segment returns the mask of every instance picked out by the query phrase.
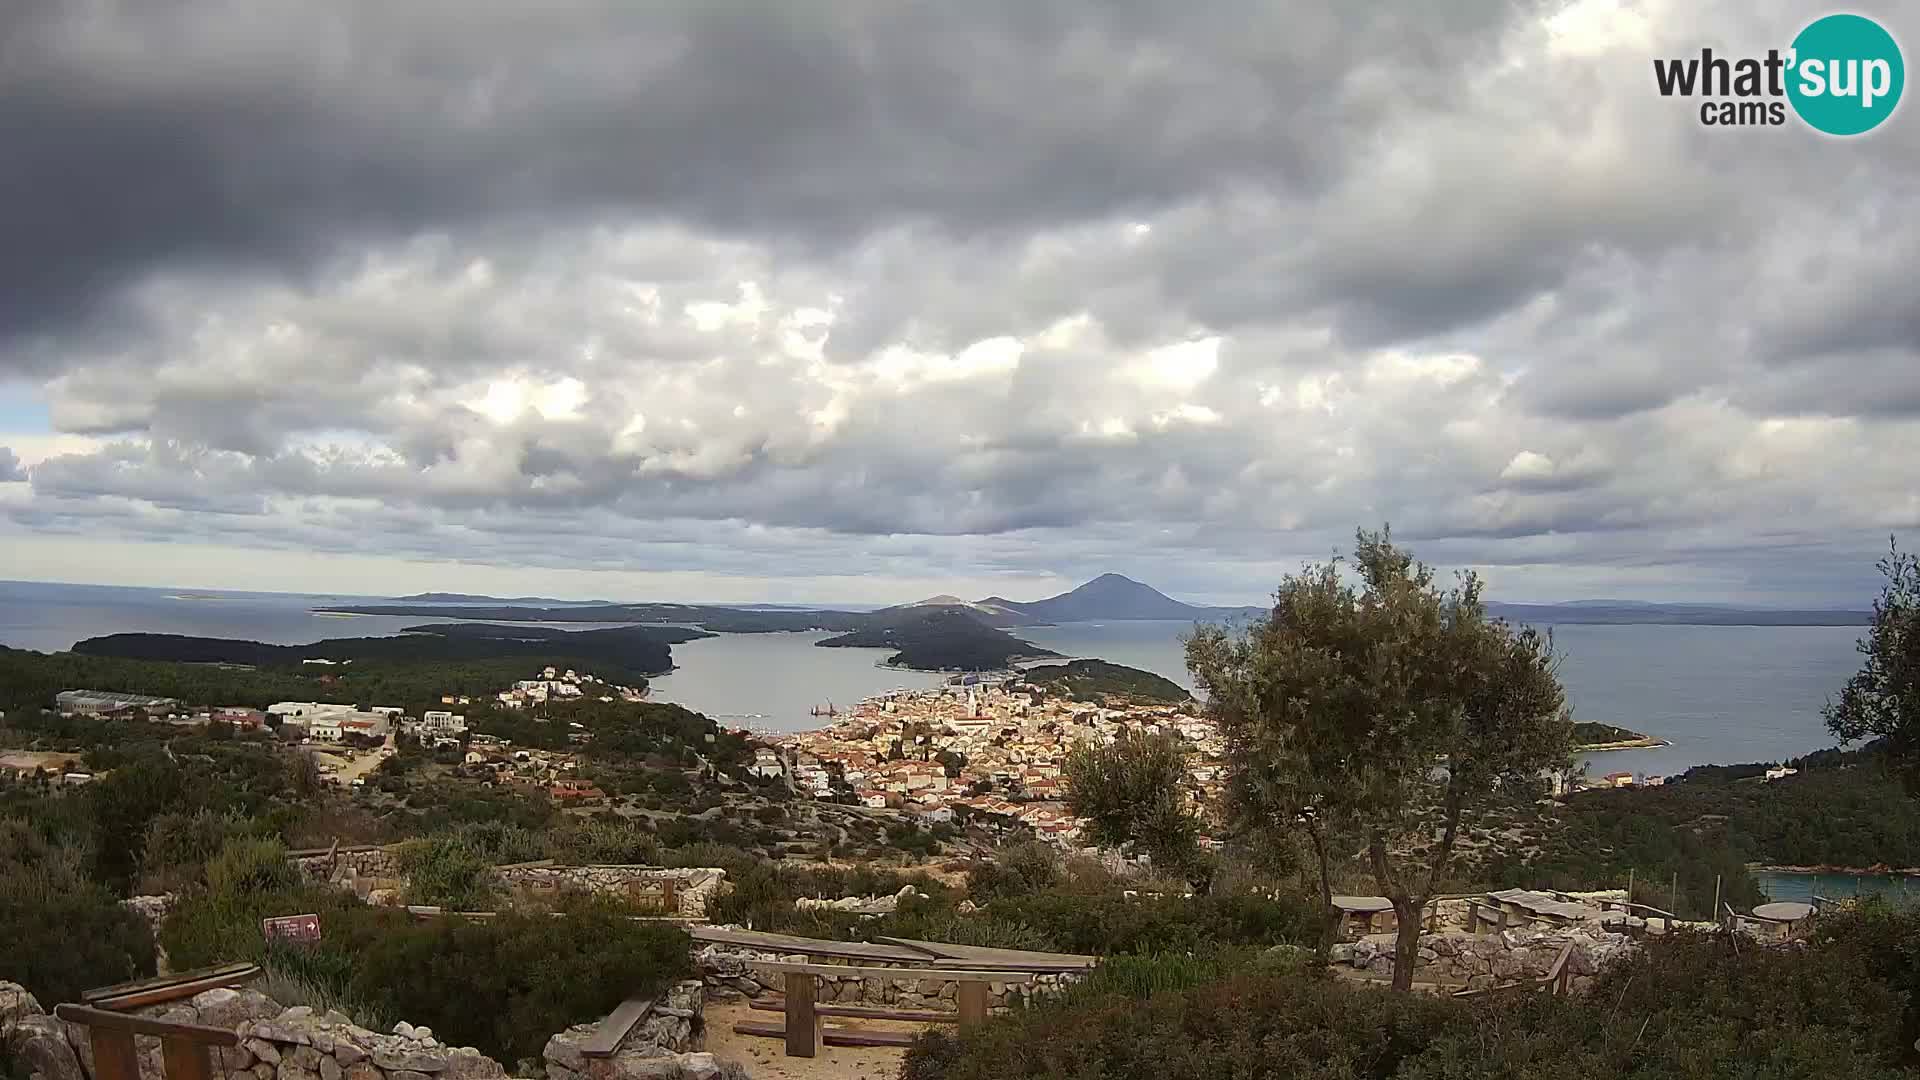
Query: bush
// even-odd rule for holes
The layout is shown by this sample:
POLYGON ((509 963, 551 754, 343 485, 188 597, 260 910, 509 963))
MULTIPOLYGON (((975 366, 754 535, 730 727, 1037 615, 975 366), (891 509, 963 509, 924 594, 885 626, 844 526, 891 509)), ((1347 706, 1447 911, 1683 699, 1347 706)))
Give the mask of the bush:
POLYGON ((452 1045, 473 1045, 506 1063, 537 1056, 548 1037, 569 1026, 603 1016, 629 996, 654 994, 690 972, 689 939, 683 931, 658 924, 632 922, 623 909, 605 902, 578 900, 568 904, 561 919, 543 913, 509 912, 484 923, 451 918, 401 926, 361 955, 351 983, 352 996, 390 1014, 433 1027, 437 1037, 452 1045))
POLYGON ((210 893, 225 898, 264 894, 293 888, 302 882, 301 873, 288 861, 286 848, 278 841, 270 839, 236 838, 227 840, 206 867, 206 877, 210 893))
POLYGON ((21 983, 49 1008, 58 1003, 79 1001, 81 991, 153 974, 155 953, 147 923, 119 904, 110 891, 85 877, 86 852, 51 844, 30 825, 18 819, 0 818, 0 978, 21 983))
POLYGON ((1318 939, 1319 917, 1312 902, 1291 896, 1275 900, 1250 895, 1181 897, 1175 896, 1125 898, 1118 893, 1084 894, 1055 891, 993 901, 985 908, 989 917, 1030 925, 1067 952, 1094 954, 1209 951, 1222 946, 1263 946, 1310 943, 1318 939))
POLYGON ((204 875, 207 863, 219 854, 229 839, 253 834, 256 828, 251 820, 235 812, 203 808, 190 813, 172 812, 161 814, 150 821, 145 831, 139 864, 141 890, 150 893, 177 892, 199 881, 204 875))
POLYGON ((400 858, 408 877, 408 898, 411 903, 438 906, 461 911, 491 910, 498 901, 498 881, 493 860, 486 853, 456 834, 411 842, 403 847, 400 858))
POLYGON ((1286 1077, 1301 1080, 1547 1080, 1561 1077, 1642 1080, 1730 1080, 1734 1078, 1890 1078, 1919 1076, 1908 1036, 1909 994, 1888 978, 1909 972, 1920 916, 1872 914, 1833 920, 1809 949, 1777 950, 1736 947, 1725 938, 1683 934, 1648 941, 1641 953, 1599 976, 1587 997, 1568 999, 1532 994, 1464 1001, 1382 991, 1326 977, 1324 972, 1221 955, 1111 959, 1090 979, 1060 997, 960 1034, 928 1033, 908 1052, 904 1080, 1008 1080, 1054 1076, 1177 1080, 1207 1077, 1286 1077))

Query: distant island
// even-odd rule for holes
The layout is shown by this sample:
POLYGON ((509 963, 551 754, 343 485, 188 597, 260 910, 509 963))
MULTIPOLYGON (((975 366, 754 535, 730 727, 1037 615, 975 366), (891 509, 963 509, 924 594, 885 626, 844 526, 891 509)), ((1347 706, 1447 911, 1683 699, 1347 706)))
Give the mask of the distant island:
POLYGON ((815 643, 823 647, 854 647, 883 648, 896 650, 886 661, 887 665, 925 671, 987 671, 1005 669, 1018 660, 1055 657, 1059 655, 985 624, 961 612, 936 608, 920 612, 874 613, 879 617, 863 628, 815 643))
POLYGON ((1666 740, 1610 725, 1590 722, 1580 722, 1573 725, 1574 752, 1589 752, 1660 747, 1670 745, 1666 740))
POLYGON ((262 668, 297 668, 311 660, 409 663, 450 662, 519 658, 586 665, 600 676, 634 684, 672 670, 671 645, 714 635, 700 630, 668 627, 630 627, 577 631, 538 627, 473 624, 430 624, 407 628, 398 636, 326 639, 302 645, 276 645, 247 640, 144 633, 120 633, 86 639, 73 645, 72 653, 137 660, 239 665, 262 668))
POLYGON ((396 598, 396 602, 411 603, 433 603, 438 604, 455 603, 500 604, 517 605, 546 604, 575 605, 579 604, 606 605, 612 602, 604 600, 572 601, 541 597, 524 597, 503 598, 477 594, 459 593, 426 592, 396 598))
MULTIPOLYGON (((1116 573, 1106 573, 1064 593, 1032 601, 1018 601, 995 595, 974 602, 949 594, 868 612, 762 604, 732 606, 664 603, 571 602, 533 598, 506 600, 465 593, 424 593, 383 604, 337 605, 314 609, 316 614, 361 614, 419 616, 490 621, 660 623, 694 626, 721 634, 821 630, 855 634, 933 610, 960 614, 986 627, 1004 629, 1069 622, 1150 620, 1207 622, 1264 618, 1271 609, 1261 606, 1202 606, 1176 600, 1145 584, 1116 573)), ((1602 599, 1545 604, 1488 603, 1489 614, 1512 622, 1543 626, 1570 625, 1852 626, 1869 624, 1870 612, 1853 610, 1775 609, 1706 604, 1672 604, 1602 599)))
POLYGON ((1076 659, 1065 664, 1041 665, 1028 668, 1020 674, 1023 681, 1056 690, 1075 699, 1116 704, 1179 704, 1191 701, 1191 695, 1177 683, 1148 671, 1094 659, 1076 659))

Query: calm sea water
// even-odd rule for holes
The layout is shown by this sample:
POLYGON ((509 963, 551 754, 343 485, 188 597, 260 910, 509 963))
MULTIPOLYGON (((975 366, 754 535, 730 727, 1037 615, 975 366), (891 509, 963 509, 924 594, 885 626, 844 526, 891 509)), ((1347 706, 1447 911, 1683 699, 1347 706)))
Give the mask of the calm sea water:
POLYGON ((1762 892, 1771 900, 1809 902, 1814 895, 1832 900, 1871 896, 1882 897, 1900 906, 1920 905, 1920 878, 1903 876, 1863 876, 1824 874, 1800 874, 1764 871, 1753 874, 1762 892))
MULTIPOLYGON (((1591 770, 1675 773, 1695 764, 1781 760, 1833 744, 1820 719, 1819 708, 1857 667, 1857 627, 1571 626, 1555 627, 1556 643, 1565 656, 1561 674, 1578 719, 1608 723, 1666 738, 1671 747, 1592 755, 1591 770)), ((324 617, 309 613, 312 606, 372 598, 270 593, 171 593, 167 590, 0 582, 0 644, 46 651, 64 649, 81 638, 122 631, 170 632, 296 644, 327 637, 383 635, 422 620, 419 616, 324 617)), ((677 671, 654 681, 655 697, 681 703, 730 724, 794 731, 818 724, 810 710, 830 702, 841 707, 892 688, 936 685, 940 676, 885 668, 880 650, 814 648, 821 634, 724 635, 673 647, 677 671)), ((1179 637, 1192 629, 1187 622, 1113 622, 1028 628, 1022 636, 1065 655, 1094 657, 1150 670, 1190 687, 1179 637)))

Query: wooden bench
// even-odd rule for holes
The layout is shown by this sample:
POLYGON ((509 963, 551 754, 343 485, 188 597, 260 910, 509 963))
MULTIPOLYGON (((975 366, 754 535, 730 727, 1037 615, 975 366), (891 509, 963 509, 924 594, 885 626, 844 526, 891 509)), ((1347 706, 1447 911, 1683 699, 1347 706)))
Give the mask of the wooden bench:
POLYGON ((611 1057, 630 1030, 648 1011, 654 1002, 652 998, 628 998, 605 1018, 591 1035, 579 1045, 579 1051, 584 1058, 602 1058, 611 1057))
MULTIPOLYGON (((1029 984, 1037 977, 1033 972, 983 970, 882 967, 761 961, 748 965, 757 970, 785 977, 785 1025, 779 1026, 750 1021, 735 1025, 736 1033, 754 1035, 781 1035, 785 1037, 787 1057, 815 1057, 822 1038, 817 1001, 817 982, 820 977, 849 976, 861 978, 953 981, 959 984, 956 995, 957 1021, 963 1028, 983 1023, 987 1015, 988 982, 1029 984)), ((836 1037, 891 1037, 895 1034, 840 1027, 835 1032, 836 1037)), ((844 1041, 828 1045, 897 1045, 893 1043, 849 1043, 844 1041)))
MULTIPOLYGON (((872 1047, 910 1047, 916 1038, 915 1033, 889 1031, 867 1028, 822 1026, 818 1033, 819 1042, 829 1046, 872 1047)), ((779 1038, 786 1037, 789 1047, 788 1056, 813 1057, 814 1053, 796 1054, 793 1050, 794 1040, 786 1024, 764 1021, 742 1021, 735 1024, 734 1030, 737 1034, 779 1038)))
POLYGON ((241 985, 261 976, 262 969, 253 963, 229 963, 112 985, 85 991, 80 995, 84 1004, 93 1008, 114 1011, 128 1011, 148 1006, 189 998, 207 990, 241 985))
POLYGON ((167 1022, 83 1005, 61 1004, 54 1009, 57 1019, 86 1028, 91 1046, 96 1080, 142 1080, 134 1035, 157 1036, 160 1040, 165 1080, 215 1080, 208 1047, 233 1047, 239 1040, 233 1030, 167 1022))
MULTIPOLYGON (((827 1017, 886 1020, 904 1022, 937 1023, 957 1023, 957 1013, 953 1011, 894 1008, 875 1006, 816 1003, 814 1010, 820 1016, 827 1017)), ((786 1004, 783 996, 770 995, 752 999, 747 1003, 753 1010, 785 1013, 786 1004)))

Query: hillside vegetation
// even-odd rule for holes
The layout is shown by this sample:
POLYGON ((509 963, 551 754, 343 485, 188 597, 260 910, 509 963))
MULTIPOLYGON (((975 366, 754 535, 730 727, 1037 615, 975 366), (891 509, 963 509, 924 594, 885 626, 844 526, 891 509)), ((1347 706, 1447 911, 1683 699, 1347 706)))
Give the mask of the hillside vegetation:
POLYGON ((1078 700, 1176 704, 1191 700, 1191 695, 1177 683, 1148 671, 1093 659, 1078 659, 1063 665, 1041 665, 1026 669, 1021 676, 1023 681, 1057 691, 1078 700))

